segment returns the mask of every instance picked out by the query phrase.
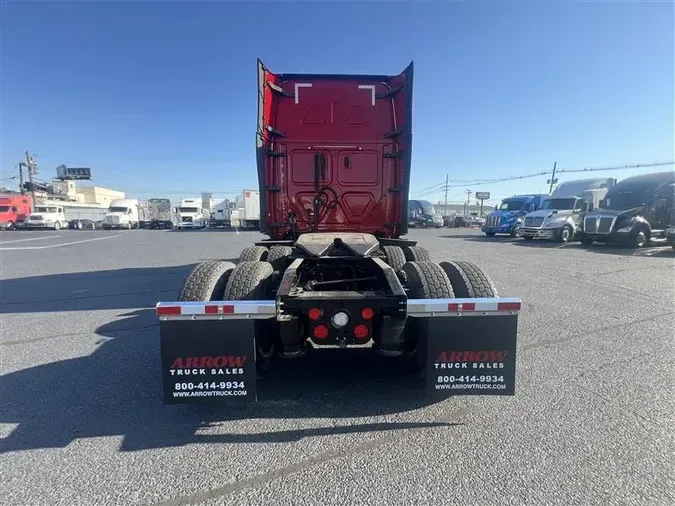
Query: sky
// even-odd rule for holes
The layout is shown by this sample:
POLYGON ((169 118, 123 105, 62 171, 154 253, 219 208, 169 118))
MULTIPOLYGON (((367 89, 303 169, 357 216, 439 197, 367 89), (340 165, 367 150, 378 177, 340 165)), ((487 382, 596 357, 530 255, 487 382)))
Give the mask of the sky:
MULTIPOLYGON (((675 7, 673 2, 506 2, 438 3, 314 3, 42 2, 2 2, 0 14, 1 51, 0 68, 0 185, 9 186, 26 149, 36 154, 42 180, 50 180, 58 165, 91 167, 95 184, 125 191, 131 197, 170 196, 173 200, 211 190, 217 197, 232 197, 245 188, 257 188, 254 143, 257 115, 257 57, 274 72, 396 74, 415 61, 413 148, 411 198, 444 199, 444 191, 424 191, 450 178, 449 202, 464 201, 466 190, 491 192, 492 198, 547 191, 546 177, 472 186, 465 181, 505 178, 550 170, 556 161, 560 170, 618 166, 675 160, 675 7)), ((673 166, 597 172, 591 176, 623 178, 645 172, 671 170, 673 166)), ((591 175, 561 173, 559 182, 591 175)))

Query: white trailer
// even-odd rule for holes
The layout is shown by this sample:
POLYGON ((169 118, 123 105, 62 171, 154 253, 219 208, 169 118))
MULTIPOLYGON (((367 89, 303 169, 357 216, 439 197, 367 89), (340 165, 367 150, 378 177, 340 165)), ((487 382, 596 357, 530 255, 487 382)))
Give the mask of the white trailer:
POLYGON ((257 190, 244 190, 236 201, 236 209, 238 212, 239 227, 246 229, 259 229, 260 225, 260 192, 257 190))

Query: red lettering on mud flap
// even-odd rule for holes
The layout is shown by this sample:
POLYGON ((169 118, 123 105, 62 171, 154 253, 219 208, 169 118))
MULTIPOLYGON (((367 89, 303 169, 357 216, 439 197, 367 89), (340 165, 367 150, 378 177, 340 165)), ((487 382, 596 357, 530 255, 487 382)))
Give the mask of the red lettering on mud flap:
POLYGON ((175 359, 170 369, 197 368, 209 368, 214 367, 218 368, 227 367, 243 367, 248 357, 246 356, 219 356, 215 357, 205 356, 200 357, 179 357, 175 359))
POLYGON ((463 362, 503 362, 508 354, 508 350, 499 351, 497 350, 477 350, 475 351, 447 351, 441 352, 436 361, 438 363, 463 362))

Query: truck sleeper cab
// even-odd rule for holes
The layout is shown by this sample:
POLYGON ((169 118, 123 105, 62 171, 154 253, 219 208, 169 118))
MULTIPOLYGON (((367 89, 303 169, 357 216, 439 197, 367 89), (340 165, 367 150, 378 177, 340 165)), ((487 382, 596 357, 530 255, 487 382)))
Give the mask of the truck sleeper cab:
POLYGON ((135 229, 140 227, 139 208, 139 201, 136 199, 115 199, 110 202, 108 210, 103 219, 102 226, 103 230, 116 229, 135 229))
POLYGON ((0 196, 0 229, 12 230, 18 227, 22 227, 26 219, 31 214, 31 206, 32 198, 26 195, 11 195, 0 196))
POLYGON ((522 239, 529 240, 536 238, 552 239, 565 243, 579 238, 583 227, 583 220, 587 212, 591 211, 599 206, 600 202, 606 195, 608 191, 617 181, 612 178, 591 178, 564 182, 557 186, 550 196, 546 198, 540 209, 526 215, 521 230, 522 239))
POLYGON ((524 216, 528 213, 538 209, 547 196, 545 195, 521 195, 503 199, 499 206, 495 206, 495 211, 489 213, 481 229, 488 237, 492 237, 498 234, 507 234, 515 238, 519 235, 524 216))
POLYGON ((176 227, 179 229, 201 229, 206 228, 208 222, 205 216, 202 207, 202 198, 192 198, 190 199, 182 199, 179 205, 176 209, 177 219, 177 223, 176 227))
POLYGON ((599 209, 585 216, 582 239, 583 244, 590 245, 594 242, 615 242, 638 248, 646 246, 654 239, 667 239, 667 230, 672 224, 671 220, 675 188, 675 171, 635 176, 619 181, 607 194, 599 209))
POLYGON ((423 200, 409 200, 408 219, 409 226, 425 228, 430 227, 441 228, 444 224, 444 220, 442 216, 438 214, 433 206, 430 202, 423 200))
POLYGON ((517 322, 521 300, 499 297, 489 277, 474 263, 463 261, 433 262, 428 251, 414 241, 400 238, 407 232, 412 113, 412 64, 399 76, 273 74, 258 61, 259 93, 259 121, 256 139, 261 202, 261 228, 268 238, 243 249, 236 263, 222 260, 201 261, 185 279, 175 300, 157 303, 164 398, 165 403, 257 400, 257 375, 264 375, 273 357, 293 358, 312 350, 364 348, 388 357, 408 357, 424 374, 426 392, 435 399, 455 395, 514 395, 517 322))

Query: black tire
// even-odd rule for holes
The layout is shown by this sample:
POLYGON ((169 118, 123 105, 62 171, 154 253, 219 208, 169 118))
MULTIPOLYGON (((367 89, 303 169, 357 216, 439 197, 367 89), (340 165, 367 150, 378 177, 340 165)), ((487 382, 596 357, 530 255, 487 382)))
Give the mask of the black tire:
POLYGON ((520 235, 520 230, 521 228, 520 224, 516 224, 510 234, 510 237, 514 237, 512 238, 519 237, 520 235))
POLYGON ((454 298, 454 293, 452 287, 448 278, 444 271, 438 264, 428 261, 422 262, 406 262, 401 269, 405 274, 409 291, 409 298, 414 299, 445 298, 454 298))
POLYGON ((263 246, 251 246, 244 248, 241 253, 239 258, 239 262, 252 261, 263 261, 267 258, 268 252, 267 248, 263 246))
POLYGON ((293 249, 288 246, 272 246, 269 250, 267 256, 266 261, 272 265, 275 271, 284 271, 286 266, 287 258, 293 253, 293 249))
POLYGON ((442 262, 439 264, 449 279, 456 297, 461 298, 491 298, 497 296, 497 291, 488 275, 474 263, 463 261, 458 261, 454 262, 442 262))
POLYGON ((494 237, 496 233, 494 232, 485 232, 485 235, 488 237, 494 237))
POLYGON ((238 264, 231 274, 224 292, 224 300, 267 300, 267 295, 266 291, 268 278, 273 274, 273 268, 270 263, 262 261, 243 261, 238 264))
POLYGON ((56 221, 54 225, 54 230, 57 231, 61 229, 62 227, 60 222, 58 221, 56 221))
POLYGON ((15 228, 15 224, 11 221, 9 221, 6 225, 6 230, 14 230, 15 228))
POLYGON ((557 235, 558 242, 567 243, 573 240, 574 235, 574 231, 570 225, 564 225, 557 235))
POLYGON ((225 261, 208 261, 198 264, 185 279, 179 293, 178 301, 203 301, 222 300, 229 278, 235 267, 233 263, 225 261))
POLYGON ((404 254, 406 261, 411 262, 416 262, 431 261, 431 257, 428 251, 424 248, 420 246, 411 246, 405 245, 401 247, 404 254))
POLYGON ((399 272, 403 266, 406 262, 406 257, 401 247, 397 246, 388 245, 381 247, 386 257, 388 263, 392 268, 395 272, 399 272))
POLYGON ((426 227, 428 226, 426 221, 424 221, 421 223, 421 227, 424 229, 428 228, 426 227))

